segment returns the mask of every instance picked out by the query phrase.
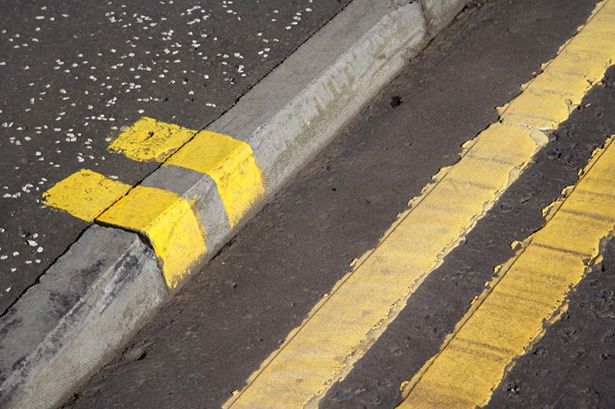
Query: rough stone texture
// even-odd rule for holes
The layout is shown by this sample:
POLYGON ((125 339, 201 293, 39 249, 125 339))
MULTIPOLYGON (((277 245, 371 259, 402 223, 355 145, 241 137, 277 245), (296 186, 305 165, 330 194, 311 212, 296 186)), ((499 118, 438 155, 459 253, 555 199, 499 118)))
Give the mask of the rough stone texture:
POLYGON ((468 0, 420 0, 421 4, 423 8, 427 25, 427 28, 429 35, 433 36, 449 24, 452 20, 463 8, 468 2, 468 0))
POLYGON ((44 274, 40 281, 28 290, 0 319, 0 405, 4 408, 46 408, 58 404, 72 390, 137 329, 144 319, 152 313, 165 297, 166 288, 153 253, 137 235, 114 229, 93 226, 44 274))

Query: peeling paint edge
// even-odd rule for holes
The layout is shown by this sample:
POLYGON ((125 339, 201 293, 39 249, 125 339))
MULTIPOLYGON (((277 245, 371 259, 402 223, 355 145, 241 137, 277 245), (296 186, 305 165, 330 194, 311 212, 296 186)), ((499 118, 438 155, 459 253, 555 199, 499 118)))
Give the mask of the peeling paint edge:
MULTIPOLYGON (((400 386, 402 400, 406 399, 435 361, 457 335, 460 330, 476 312, 506 275, 509 270, 532 242, 536 233, 533 233, 521 242, 514 242, 510 245, 515 250, 515 254, 505 262, 495 267, 493 277, 485 283, 483 291, 472 300, 468 309, 463 316, 456 324, 454 328, 443 340, 437 352, 431 356, 409 381, 404 381, 400 386)), ((615 140, 615 136, 610 136, 602 145, 593 151, 586 166, 579 170, 577 182, 573 185, 565 187, 561 192, 559 197, 541 211, 546 225, 555 215, 572 192, 575 186, 583 179, 605 151, 615 140)), ((567 297, 559 307, 543 324, 542 330, 538 333, 526 347, 524 351, 517 359, 531 350, 544 336, 548 328, 560 320, 569 307, 569 301, 567 297)), ((584 277, 591 273, 595 267, 602 261, 602 256, 607 244, 615 235, 615 230, 611 230, 609 234, 601 239, 597 250, 587 262, 583 273, 584 277)), ((504 371, 504 377, 513 369, 516 363, 516 359, 508 364, 504 371)), ((571 287, 568 297, 575 289, 571 287)), ((486 406, 490 401, 486 401, 482 406, 486 406)))

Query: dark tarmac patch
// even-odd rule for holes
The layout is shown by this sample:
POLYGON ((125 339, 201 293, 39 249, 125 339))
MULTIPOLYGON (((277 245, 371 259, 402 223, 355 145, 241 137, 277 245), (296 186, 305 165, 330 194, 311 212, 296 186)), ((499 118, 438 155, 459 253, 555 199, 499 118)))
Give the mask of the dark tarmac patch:
POLYGON ((392 108, 395 108, 399 106, 403 103, 403 99, 399 96, 394 96, 390 98, 390 103, 389 103, 392 108))

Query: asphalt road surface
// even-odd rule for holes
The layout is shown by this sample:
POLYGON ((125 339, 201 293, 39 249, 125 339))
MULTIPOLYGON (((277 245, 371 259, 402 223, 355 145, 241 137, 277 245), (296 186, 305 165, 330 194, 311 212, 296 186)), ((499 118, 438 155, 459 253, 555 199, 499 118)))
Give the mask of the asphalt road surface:
POLYGON ((65 213, 42 206, 41 195, 51 186, 82 168, 91 169, 135 185, 158 166, 155 162, 135 162, 107 150, 108 143, 117 136, 122 128, 145 116, 195 129, 203 129, 338 12, 348 1, 307 0, 201 1, 184 0, 136 1, 4 1, 0 1, 0 75, 2 82, 0 105, 0 296, 0 313, 4 312, 84 231, 88 224, 65 213))
MULTIPOLYGON (((331 292, 350 269, 351 262, 375 247, 399 214, 441 168, 457 163, 461 145, 499 119, 495 108, 508 103, 576 31, 587 20, 596 3, 592 0, 492 1, 474 3, 417 58, 317 158, 258 215, 132 340, 126 349, 66 403, 66 408, 218 408, 244 387, 250 377, 331 292)), ((560 197, 561 190, 576 183, 594 151, 615 132, 615 69, 611 69, 553 134, 531 164, 462 241, 413 293, 398 315, 345 375, 330 386, 318 404, 321 408, 394 408, 403 400, 399 386, 412 378, 439 349, 495 274, 493 269, 515 256, 515 244, 545 226, 543 209, 560 197)), ((602 260, 594 266, 570 295, 567 309, 515 363, 494 392, 487 408, 615 408, 615 243, 605 246, 602 260)), ((322 349, 327 349, 327 334, 323 334, 322 349)))

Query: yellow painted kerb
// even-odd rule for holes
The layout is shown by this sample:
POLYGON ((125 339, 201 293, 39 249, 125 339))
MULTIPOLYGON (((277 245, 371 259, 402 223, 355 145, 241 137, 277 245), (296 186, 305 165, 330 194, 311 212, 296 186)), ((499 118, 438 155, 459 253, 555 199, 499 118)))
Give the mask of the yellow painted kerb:
POLYGON ((174 193, 155 188, 141 186, 137 186, 96 220, 101 222, 137 231, 146 235, 154 248, 156 254, 162 261, 163 272, 167 285, 171 288, 176 287, 182 278, 189 270, 192 264, 206 253, 205 236, 205 231, 198 217, 194 212, 192 203, 174 193))
POLYGON ((257 199, 264 194, 264 187, 260 171, 251 148, 247 143, 225 135, 207 131, 201 131, 194 138, 166 161, 164 165, 172 165, 187 168, 202 173, 210 175, 216 183, 221 198, 227 213, 231 227, 235 226, 257 199))
MULTIPOLYGON (((175 287, 190 269, 191 265, 206 253, 205 228, 193 208, 193 203, 171 192, 151 187, 137 186, 133 187, 88 170, 82 170, 55 185, 44 194, 44 204, 64 210, 88 222, 96 221, 140 232, 149 239, 161 264, 168 287, 175 287)), ((108 148, 112 151, 121 152, 131 159, 142 161, 153 160, 210 175, 215 182, 228 216, 231 227, 236 225, 258 198, 265 194, 260 170, 257 165, 252 150, 248 144, 228 136, 206 131, 199 132, 144 117, 123 132, 108 148)))
MULTIPOLYGON (((97 220, 103 223, 137 231, 147 236, 161 262, 165 279, 169 287, 175 287, 187 272, 192 264, 206 253, 205 230, 191 202, 171 192, 150 187, 138 186, 131 190, 130 186, 89 170, 82 170, 61 181, 44 194, 44 204, 61 209, 89 222, 97 220)), ((198 132, 162 122, 145 117, 123 132, 110 146, 110 150, 118 151, 135 160, 147 160, 166 161, 165 165, 174 165, 210 175, 215 182, 232 227, 238 223, 248 210, 264 193, 263 181, 252 150, 248 144, 228 136, 206 131, 198 132)))
POLYGON ((256 162, 252 148, 245 142, 227 135, 206 131, 196 131, 144 117, 121 133, 117 139, 110 144, 109 150, 122 153, 133 160, 142 161, 154 160, 167 165, 173 165, 209 175, 215 181, 231 227, 235 226, 252 206, 264 193, 264 187, 261 172, 256 162))
POLYGON ((147 236, 161 264, 166 283, 171 288, 176 287, 189 270, 192 265, 206 253, 205 230, 193 208, 193 203, 172 192, 150 187, 139 186, 133 187, 90 170, 81 170, 55 185, 44 194, 44 204, 60 209, 88 222, 98 221, 102 223, 136 231, 147 236))

